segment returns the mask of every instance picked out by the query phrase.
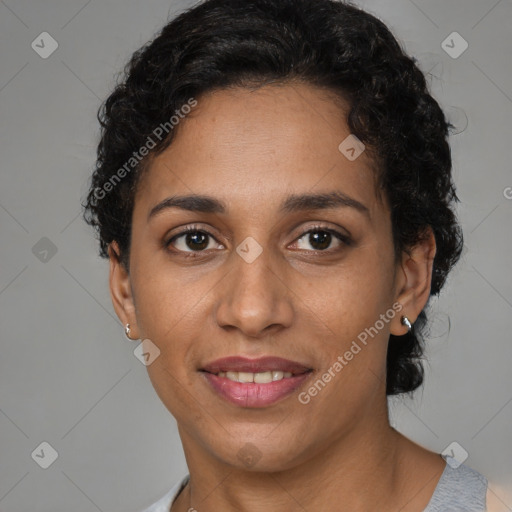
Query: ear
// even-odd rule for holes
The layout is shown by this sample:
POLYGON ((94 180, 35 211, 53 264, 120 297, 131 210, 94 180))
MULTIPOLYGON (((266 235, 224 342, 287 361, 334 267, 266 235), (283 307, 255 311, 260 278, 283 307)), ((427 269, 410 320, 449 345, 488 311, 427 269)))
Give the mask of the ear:
POLYGON ((396 275, 396 288, 397 292, 395 301, 403 305, 399 315, 395 316, 391 324, 391 334, 398 336, 408 333, 407 327, 401 324, 401 319, 402 315, 407 317, 410 321, 413 324, 427 303, 430 293, 433 268, 433 263, 436 252, 436 246, 434 233, 429 225, 424 236, 420 242, 408 250, 403 252, 401 262, 396 275))
POLYGON ((108 250, 110 265, 110 271, 109 282, 111 299, 116 313, 124 326, 129 322, 131 331, 130 336, 134 340, 139 338, 135 312, 135 307, 133 298, 129 273, 120 260, 120 251, 117 242, 114 241, 109 244, 108 250))

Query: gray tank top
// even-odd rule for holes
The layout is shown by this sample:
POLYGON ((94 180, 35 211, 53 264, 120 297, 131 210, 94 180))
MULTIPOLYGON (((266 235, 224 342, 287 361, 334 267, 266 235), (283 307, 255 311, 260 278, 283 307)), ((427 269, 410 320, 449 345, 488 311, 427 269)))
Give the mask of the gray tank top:
POLYGON ((459 464, 452 457, 444 457, 447 463, 432 497, 424 512, 486 512, 486 507, 487 479, 477 471, 463 464, 459 464))

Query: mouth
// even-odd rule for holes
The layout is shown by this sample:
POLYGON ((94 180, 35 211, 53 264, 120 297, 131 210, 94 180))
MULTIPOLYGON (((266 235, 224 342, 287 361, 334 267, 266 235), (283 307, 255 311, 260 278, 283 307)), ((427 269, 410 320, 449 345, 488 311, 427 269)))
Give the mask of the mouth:
POLYGON ((257 359, 251 359, 235 356, 220 359, 208 364, 199 370, 203 375, 210 388, 223 398, 236 405, 244 407, 265 407, 277 402, 289 395, 304 383, 313 374, 313 369, 297 362, 276 357, 265 357, 257 359))

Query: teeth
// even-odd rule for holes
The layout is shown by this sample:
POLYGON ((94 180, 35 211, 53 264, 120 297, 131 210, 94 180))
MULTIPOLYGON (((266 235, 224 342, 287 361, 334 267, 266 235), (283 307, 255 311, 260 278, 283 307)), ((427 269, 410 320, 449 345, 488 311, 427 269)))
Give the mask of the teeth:
POLYGON ((255 375, 251 373, 242 372, 238 372, 238 381, 241 382, 247 383, 252 382, 254 382, 254 377, 255 375))
POLYGON ((268 371, 267 372, 259 373, 255 373, 253 377, 253 382, 258 383, 268 383, 273 381, 273 376, 272 372, 268 371))
POLYGON ((285 378, 289 378, 292 376, 292 372, 273 371, 261 372, 257 373, 243 372, 235 372, 230 371, 226 372, 219 372, 217 375, 220 377, 224 377, 228 379, 236 382, 251 383, 269 383, 273 381, 277 381, 285 378))

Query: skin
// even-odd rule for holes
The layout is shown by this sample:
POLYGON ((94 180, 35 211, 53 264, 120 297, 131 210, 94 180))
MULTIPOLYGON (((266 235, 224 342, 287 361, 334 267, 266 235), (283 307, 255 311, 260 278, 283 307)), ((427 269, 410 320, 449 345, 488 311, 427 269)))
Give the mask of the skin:
POLYGON ((433 234, 395 259, 388 203, 377 194, 372 162, 367 151, 351 162, 337 148, 350 133, 345 121, 345 108, 326 91, 306 84, 267 85, 255 90, 238 88, 216 91, 198 99, 198 105, 180 124, 172 145, 151 161, 137 191, 133 215, 129 273, 117 260, 119 249, 114 241, 110 247, 110 289, 114 308, 122 323, 131 325, 131 338, 150 339, 162 352, 147 368, 156 392, 177 422, 191 479, 172 507, 173 512, 187 511, 192 506, 199 512, 220 511, 316 510, 333 511, 422 511, 429 501, 446 464, 440 456, 408 440, 389 425, 385 387, 387 341, 390 334, 403 335, 407 328, 400 323, 401 313, 414 322, 428 300, 435 247, 433 234), (285 399, 266 408, 250 409, 227 403, 209 387, 198 370, 207 363, 232 354, 253 358, 270 355, 291 359, 314 369, 308 383, 285 399), (297 396, 326 372, 365 328, 372 326, 396 302, 404 308, 306 405, 300 403, 297 396), (367 206, 367 214, 349 206, 278 214, 279 207, 289 194, 314 193, 340 191, 367 206), (203 193, 226 203, 226 213, 203 213, 169 207, 148 221, 148 211, 168 196, 203 193), (349 246, 332 237, 325 249, 306 233, 317 224, 350 235, 349 246), (211 233, 206 251, 183 236, 165 248, 165 243, 186 226, 198 224, 197 229, 211 233), (262 253, 249 264, 235 250, 248 235, 262 247, 262 253), (259 457, 250 468, 238 455, 249 442, 259 457))

